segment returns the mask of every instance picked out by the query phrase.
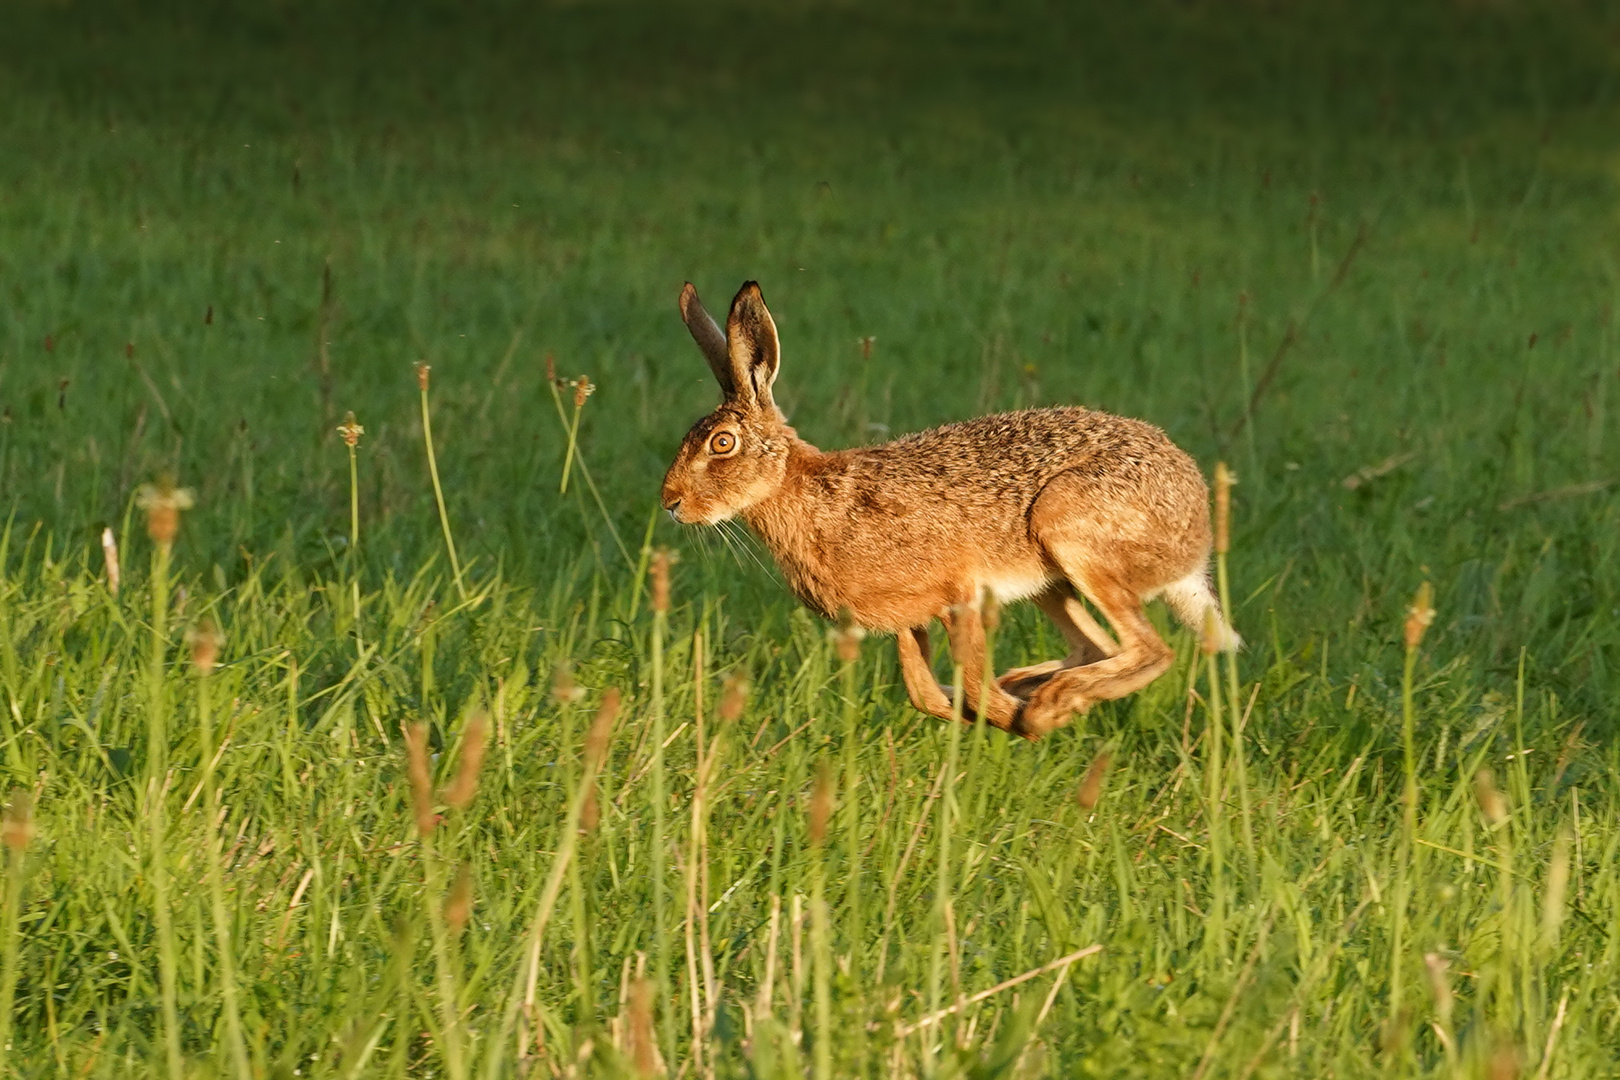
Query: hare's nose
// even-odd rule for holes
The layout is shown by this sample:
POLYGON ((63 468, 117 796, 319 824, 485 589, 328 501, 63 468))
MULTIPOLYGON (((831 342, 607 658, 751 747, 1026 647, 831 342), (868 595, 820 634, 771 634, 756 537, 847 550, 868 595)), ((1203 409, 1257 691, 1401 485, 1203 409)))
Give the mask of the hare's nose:
POLYGON ((664 507, 673 520, 679 521, 678 511, 682 501, 678 498, 670 502, 666 503, 664 507))

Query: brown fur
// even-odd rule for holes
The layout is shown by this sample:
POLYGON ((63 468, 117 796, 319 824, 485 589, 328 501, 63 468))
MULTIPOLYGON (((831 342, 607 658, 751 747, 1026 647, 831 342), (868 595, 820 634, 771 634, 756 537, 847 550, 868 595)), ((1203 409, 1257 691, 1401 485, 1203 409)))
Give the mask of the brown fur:
POLYGON ((726 395, 722 405, 690 429, 662 485, 662 503, 678 522, 711 524, 740 515, 771 551, 793 591, 807 606, 830 618, 845 612, 868 629, 897 633, 902 672, 914 706, 945 718, 954 710, 929 665, 927 626, 941 619, 964 673, 965 713, 1034 739, 1095 702, 1131 694, 1165 671, 1174 657, 1144 614, 1143 602, 1164 591, 1180 616, 1202 632, 1206 609, 1215 608, 1217 640, 1229 649, 1239 642, 1219 614, 1205 578, 1211 542, 1207 487, 1194 461, 1151 424, 1077 407, 1031 409, 946 425, 878 446, 823 452, 800 439, 770 398, 780 359, 776 330, 756 284, 748 282, 736 296, 723 334, 687 284, 680 310, 726 395), (1071 645, 1069 658, 1007 672, 981 701, 985 644, 979 604, 986 589, 1003 602, 1032 597, 1071 645), (1090 601, 1113 626, 1118 642, 1096 623, 1078 596, 1090 601))

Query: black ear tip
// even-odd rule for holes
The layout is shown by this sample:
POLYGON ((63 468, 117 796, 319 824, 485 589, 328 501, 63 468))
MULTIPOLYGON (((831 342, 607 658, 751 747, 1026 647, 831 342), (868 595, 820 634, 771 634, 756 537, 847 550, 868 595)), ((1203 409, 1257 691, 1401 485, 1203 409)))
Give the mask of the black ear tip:
POLYGON ((763 307, 764 302, 761 290, 757 282, 753 280, 748 280, 743 283, 731 304, 734 311, 745 305, 751 307, 757 305, 763 307))

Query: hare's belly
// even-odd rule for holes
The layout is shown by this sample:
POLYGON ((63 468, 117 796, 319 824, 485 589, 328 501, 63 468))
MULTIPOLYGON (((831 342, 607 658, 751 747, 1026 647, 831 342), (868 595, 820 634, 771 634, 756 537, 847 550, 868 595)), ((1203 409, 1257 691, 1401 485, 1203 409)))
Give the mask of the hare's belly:
POLYGON ((1057 579, 1043 568, 1009 569, 1008 570, 981 576, 979 582, 979 590, 988 589, 999 604, 1008 604, 1035 596, 1045 591, 1057 579))

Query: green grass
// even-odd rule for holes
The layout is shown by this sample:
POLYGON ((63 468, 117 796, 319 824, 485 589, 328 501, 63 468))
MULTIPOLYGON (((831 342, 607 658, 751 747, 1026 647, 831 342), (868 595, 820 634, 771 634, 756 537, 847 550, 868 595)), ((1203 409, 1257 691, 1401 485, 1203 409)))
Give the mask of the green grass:
MULTIPOLYGON (((13 798, 0 926, 0 994, 13 987, 3 1070, 22 1076, 168 1076, 171 1034, 191 1076, 249 1072, 290 1076, 633 1075, 640 1029, 685 1076, 1604 1076, 1620 1066, 1620 724, 1620 386, 1616 17, 1599 6, 1318 5, 1296 12, 1167 4, 1074 9, 574 6, 455 9, 98 7, 17 3, 0 42, 0 497, 0 769, 13 798), (1231 600, 1248 645, 1231 682, 1177 629, 1172 673, 1033 746, 911 711, 886 641, 868 639, 847 669, 822 624, 792 604, 757 545, 677 528, 654 513, 662 468, 716 390, 674 311, 687 278, 718 308, 746 276, 761 280, 785 342, 779 397, 806 438, 834 447, 1024 403, 1080 402, 1155 421, 1205 463, 1235 468, 1231 600), (490 727, 476 798, 418 830, 402 729, 425 721, 435 788, 452 783, 480 714, 490 727), (167 474, 197 495, 160 575, 134 490, 167 474), (668 613, 651 611, 644 544, 677 549, 668 613), (1402 622, 1425 579, 1439 614, 1407 666, 1402 622), (546 383, 546 357, 599 387, 576 416, 546 383), (598 774, 585 748, 606 690, 624 698, 598 774), (211 619, 226 641, 205 683, 186 644, 211 619), (357 449, 358 546, 347 451, 335 429, 349 409, 367 430, 357 449), (118 539, 124 588, 112 596, 101 567, 101 529, 118 539), (414 362, 431 363, 432 479, 414 362), (823 843, 810 836, 817 778, 834 800, 823 843), (752 686, 736 720, 717 713, 729 676, 752 686), (1108 769, 1095 807, 1076 798, 1100 753, 1108 769), (1096 944, 1103 948, 977 1000, 975 995, 1096 944), (626 1005, 651 978, 653 1017, 626 1005)), ((1057 655, 1062 644, 1028 607, 1011 609, 994 645, 1002 666, 1057 655)))

